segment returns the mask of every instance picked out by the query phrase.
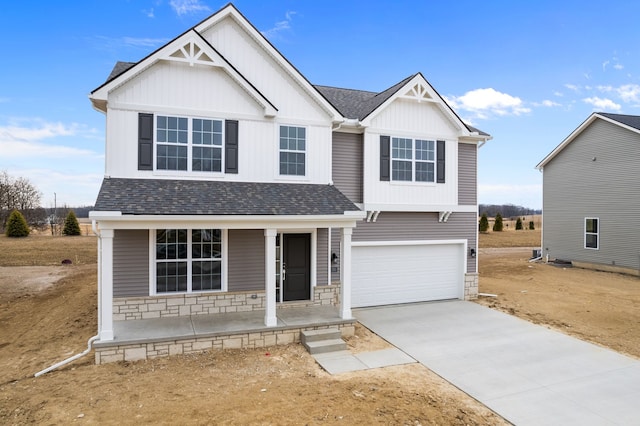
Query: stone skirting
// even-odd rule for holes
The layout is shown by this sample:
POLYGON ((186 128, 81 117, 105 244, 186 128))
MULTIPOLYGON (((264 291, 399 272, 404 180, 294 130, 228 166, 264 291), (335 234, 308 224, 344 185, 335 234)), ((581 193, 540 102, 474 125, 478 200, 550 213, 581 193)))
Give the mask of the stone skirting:
MULTIPOLYGON (((169 295, 146 297, 118 298, 113 300, 113 321, 121 321, 160 318, 170 317, 227 313, 246 312, 265 309, 265 292, 251 292, 236 292, 169 295)), ((317 286, 313 288, 314 298, 310 301, 303 301, 289 302, 278 304, 278 308, 311 306, 338 305, 339 286, 333 285, 329 286, 317 286)))
POLYGON ((472 300, 477 299, 478 295, 478 290, 479 280, 478 273, 466 273, 464 280, 464 300, 472 300))
POLYGON ((213 350, 248 348, 257 348, 291 344, 300 342, 300 335, 302 331, 332 328, 339 328, 343 337, 355 335, 355 324, 349 324, 331 325, 261 331, 244 333, 203 337, 196 337, 166 341, 116 345, 95 348, 95 360, 96 364, 124 361, 137 361, 173 355, 196 353, 213 350))

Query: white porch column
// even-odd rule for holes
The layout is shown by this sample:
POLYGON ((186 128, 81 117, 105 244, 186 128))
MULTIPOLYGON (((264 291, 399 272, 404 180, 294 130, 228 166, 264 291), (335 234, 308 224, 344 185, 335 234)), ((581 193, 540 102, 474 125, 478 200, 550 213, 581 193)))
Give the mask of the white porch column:
POLYGON ((264 229, 265 241, 265 325, 268 327, 273 327, 277 325, 276 308, 276 273, 275 269, 276 265, 276 241, 277 229, 264 229))
POLYGON ((108 229, 100 231, 101 244, 100 242, 101 251, 100 255, 101 263, 99 270, 101 275, 100 284, 100 307, 99 305, 100 321, 99 340, 103 341, 114 340, 113 323, 113 246, 114 230, 108 229))
POLYGON ((340 248, 341 256, 340 272, 341 276, 340 299, 340 317, 344 319, 352 319, 351 306, 351 246, 352 228, 342 228, 340 248))

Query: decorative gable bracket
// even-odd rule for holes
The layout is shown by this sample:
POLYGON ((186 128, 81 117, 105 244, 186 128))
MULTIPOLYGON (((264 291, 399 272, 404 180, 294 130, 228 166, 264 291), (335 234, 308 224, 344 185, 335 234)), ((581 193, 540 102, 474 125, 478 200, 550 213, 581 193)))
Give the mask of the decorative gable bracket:
POLYGON ((430 91, 422 82, 418 82, 400 97, 406 99, 413 100, 419 102, 430 102, 435 103, 439 101, 435 99, 431 96, 430 91))
POLYGON ((194 40, 190 40, 185 44, 172 53, 166 56, 164 59, 174 61, 185 62, 192 66, 196 64, 214 66, 220 66, 210 58, 205 52, 203 48, 198 45, 194 40))

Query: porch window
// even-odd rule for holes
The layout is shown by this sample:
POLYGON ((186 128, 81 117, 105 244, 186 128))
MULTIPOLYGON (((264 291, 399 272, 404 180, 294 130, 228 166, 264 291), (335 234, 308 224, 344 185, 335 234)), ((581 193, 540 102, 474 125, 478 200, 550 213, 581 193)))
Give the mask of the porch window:
POLYGON ((305 176, 306 162, 306 129, 303 127, 285 126, 281 126, 279 140, 279 165, 280 175, 305 176))
POLYGON ((589 249, 599 249, 599 218, 585 218, 585 229, 584 244, 584 248, 589 249))
POLYGON ((222 287, 222 231, 218 229, 167 229, 163 230, 156 230, 155 249, 156 277, 156 293, 160 294, 165 293, 212 291, 220 291, 222 287))

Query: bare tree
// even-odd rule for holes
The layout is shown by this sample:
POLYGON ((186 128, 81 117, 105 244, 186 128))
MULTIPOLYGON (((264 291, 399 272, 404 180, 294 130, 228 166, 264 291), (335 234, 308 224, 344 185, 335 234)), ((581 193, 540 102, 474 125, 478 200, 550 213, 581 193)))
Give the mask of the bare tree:
POLYGON ((22 211, 39 208, 42 194, 27 178, 21 177, 15 178, 9 175, 5 170, 0 173, 0 223, 3 229, 7 219, 12 210, 17 209, 22 211))

